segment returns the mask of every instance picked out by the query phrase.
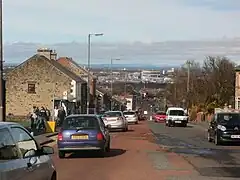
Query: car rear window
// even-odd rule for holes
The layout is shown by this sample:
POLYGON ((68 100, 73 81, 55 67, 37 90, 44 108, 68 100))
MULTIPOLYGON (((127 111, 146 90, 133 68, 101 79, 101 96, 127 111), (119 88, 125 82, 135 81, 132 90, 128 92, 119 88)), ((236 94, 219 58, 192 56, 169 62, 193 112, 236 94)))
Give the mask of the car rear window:
POLYGON ((240 124, 240 114, 236 113, 221 113, 217 115, 217 121, 221 123, 228 124, 240 124))
POLYGON ((67 117, 64 121, 62 127, 64 129, 97 129, 99 127, 98 120, 96 117, 82 116, 78 116, 74 117, 67 117))
POLYGON ((121 112, 106 112, 104 115, 104 116, 109 117, 117 117, 122 116, 121 112))
POLYGON ((169 115, 174 116, 184 116, 184 111, 182 110, 170 110, 169 115))
POLYGON ((124 115, 135 115, 137 113, 133 112, 129 111, 131 112, 123 112, 124 115))
POLYGON ((157 112, 156 115, 166 115, 166 113, 164 112, 157 112))

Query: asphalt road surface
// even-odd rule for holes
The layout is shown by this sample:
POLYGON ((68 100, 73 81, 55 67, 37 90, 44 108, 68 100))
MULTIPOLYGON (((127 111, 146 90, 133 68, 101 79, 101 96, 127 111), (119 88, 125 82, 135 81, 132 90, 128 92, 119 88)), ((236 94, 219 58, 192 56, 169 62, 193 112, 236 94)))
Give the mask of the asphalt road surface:
POLYGON ((149 179, 156 180, 234 180, 240 178, 240 146, 217 146, 207 141, 206 130, 202 126, 192 125, 186 128, 180 127, 167 127, 163 124, 151 122, 142 122, 137 125, 130 125, 130 132, 115 132, 111 133, 112 140, 111 151, 105 158, 99 157, 97 153, 90 152, 86 152, 75 154, 70 154, 64 159, 59 159, 57 155, 56 143, 50 144, 55 148, 56 153, 53 157, 57 170, 58 176, 58 180, 77 180, 81 179, 88 180, 145 180, 149 179))
MULTIPOLYGON (((191 169, 191 173, 180 176, 176 179, 181 179, 185 180, 192 179, 198 179, 202 180, 207 179, 215 179, 219 180, 224 179, 228 180, 240 178, 240 145, 232 145, 228 144, 223 146, 217 146, 213 143, 209 143, 207 140, 207 133, 205 128, 201 126, 195 125, 190 125, 186 128, 182 127, 167 127, 163 124, 158 124, 151 122, 149 124, 156 138, 156 141, 167 153, 171 153, 179 155, 179 157, 183 158, 190 166, 184 169, 191 169)), ((161 161, 155 164, 160 163, 159 169, 166 169, 170 167, 161 165, 161 161)), ((172 176, 168 179, 175 179, 177 178, 172 176)))

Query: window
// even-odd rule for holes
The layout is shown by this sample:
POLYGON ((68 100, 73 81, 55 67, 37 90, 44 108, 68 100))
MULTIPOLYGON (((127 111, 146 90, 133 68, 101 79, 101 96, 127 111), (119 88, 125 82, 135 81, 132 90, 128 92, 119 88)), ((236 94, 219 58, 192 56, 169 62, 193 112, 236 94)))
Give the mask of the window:
POLYGON ((28 83, 28 93, 36 93, 35 88, 35 84, 33 83, 28 83))
POLYGON ((106 117, 121 117, 122 115, 122 113, 118 111, 108 111, 110 112, 105 112, 104 115, 106 117))
POLYGON ((5 129, 0 129, 0 160, 9 160, 18 159, 20 157, 19 154, 18 149, 12 138, 12 137, 8 129, 4 128, 5 129))
POLYGON ((64 120, 62 127, 64 129, 97 129, 99 127, 97 122, 97 118, 96 117, 86 116, 77 116, 75 117, 69 117, 64 120))
POLYGON ((172 116, 184 116, 184 111, 182 110, 170 110, 169 115, 172 116))
POLYGON ((37 150, 37 146, 35 141, 34 140, 24 129, 18 127, 14 127, 10 129, 12 130, 11 131, 14 139, 18 146, 18 147, 20 150, 23 156, 28 150, 32 149, 37 150))

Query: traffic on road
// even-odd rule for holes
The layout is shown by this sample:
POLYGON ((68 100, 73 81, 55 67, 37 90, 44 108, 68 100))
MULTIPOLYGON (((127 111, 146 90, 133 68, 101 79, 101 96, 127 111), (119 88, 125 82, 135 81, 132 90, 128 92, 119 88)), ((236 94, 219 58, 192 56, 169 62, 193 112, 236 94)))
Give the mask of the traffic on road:
POLYGON ((1 172, 1 179, 6 180, 22 179, 61 180, 73 180, 81 178, 87 180, 97 179, 108 180, 123 180, 170 179, 181 179, 185 180, 190 179, 209 180, 207 179, 226 180, 239 179, 240 175, 239 171, 240 165, 240 147, 235 138, 240 134, 238 128, 240 127, 239 112, 233 112, 227 111, 216 112, 214 117, 207 128, 187 121, 186 127, 185 122, 187 115, 182 108, 170 107, 165 114, 159 113, 161 118, 166 118, 165 121, 158 121, 154 118, 153 121, 139 121, 136 123, 127 120, 128 117, 133 118, 138 115, 132 111, 107 111, 100 116, 92 114, 76 114, 67 116, 63 122, 57 137, 53 137, 55 141, 47 146, 39 146, 35 139, 29 132, 19 125, 5 122, 0 124, 0 133, 5 132, 0 137, 1 146, 0 151, 1 164, 0 168, 1 172), (178 125, 175 121, 183 121, 184 127, 178 125), (171 127, 166 126, 166 121, 172 121, 171 127))

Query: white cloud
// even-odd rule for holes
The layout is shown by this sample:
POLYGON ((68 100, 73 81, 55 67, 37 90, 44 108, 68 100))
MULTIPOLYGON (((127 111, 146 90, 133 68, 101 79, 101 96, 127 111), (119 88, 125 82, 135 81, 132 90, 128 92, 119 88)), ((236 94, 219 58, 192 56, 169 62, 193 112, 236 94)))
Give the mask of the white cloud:
POLYGON ((35 41, 44 42, 65 41, 70 41, 74 40, 85 41, 85 36, 91 32, 105 32, 105 38, 96 38, 96 41, 141 41, 148 42, 155 41, 176 40, 191 39, 214 38, 226 36, 229 37, 240 37, 240 26, 239 22, 240 16, 240 11, 233 10, 216 9, 223 6, 230 7, 240 7, 240 1, 233 0, 223 1, 224 0, 212 1, 206 0, 199 3, 192 3, 198 1, 190 0, 115 0, 73 0, 69 1, 63 0, 43 0, 39 1, 31 0, 8 0, 4 2, 4 13, 5 41, 35 41))

